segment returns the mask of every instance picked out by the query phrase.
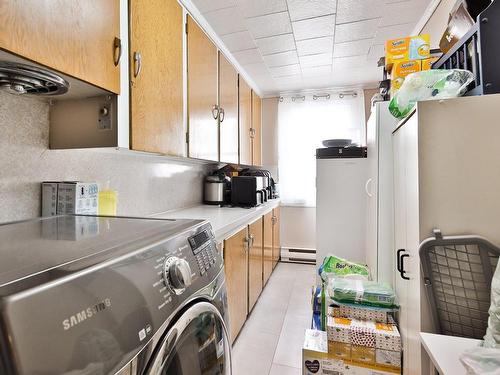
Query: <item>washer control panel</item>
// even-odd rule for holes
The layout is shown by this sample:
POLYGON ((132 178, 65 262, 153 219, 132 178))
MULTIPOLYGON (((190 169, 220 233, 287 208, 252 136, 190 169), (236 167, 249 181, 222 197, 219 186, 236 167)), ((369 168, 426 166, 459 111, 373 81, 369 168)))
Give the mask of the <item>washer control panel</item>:
POLYGON ((190 245, 197 262, 200 271, 200 275, 203 276, 216 262, 216 247, 214 239, 215 239, 214 235, 211 229, 206 229, 187 239, 190 245))

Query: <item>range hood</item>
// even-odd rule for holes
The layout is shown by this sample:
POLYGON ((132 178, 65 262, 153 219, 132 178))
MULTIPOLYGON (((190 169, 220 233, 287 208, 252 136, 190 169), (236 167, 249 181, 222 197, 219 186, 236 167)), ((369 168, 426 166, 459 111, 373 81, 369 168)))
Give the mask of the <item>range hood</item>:
POLYGON ((61 73, 8 52, 0 50, 0 90, 4 91, 17 95, 33 95, 61 100, 94 97, 104 95, 114 95, 114 94, 90 84, 61 73))

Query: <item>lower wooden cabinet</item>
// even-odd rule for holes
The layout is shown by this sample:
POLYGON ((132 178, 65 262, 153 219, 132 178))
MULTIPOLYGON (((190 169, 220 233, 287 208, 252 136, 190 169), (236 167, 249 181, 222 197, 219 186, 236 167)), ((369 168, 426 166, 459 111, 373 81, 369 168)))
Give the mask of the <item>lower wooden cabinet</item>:
POLYGON ((280 242, 280 208, 276 207, 273 211, 272 222, 272 256, 273 270, 276 266, 280 258, 280 253, 281 249, 280 242))
POLYGON ((247 248, 248 242, 248 229, 246 228, 224 241, 224 260, 226 279, 226 283, 228 298, 230 332, 231 342, 234 341, 244 324, 246 320, 248 308, 247 306, 248 300, 247 280, 248 276, 247 270, 248 258, 247 248))
POLYGON ((248 311, 251 311, 258 299, 262 291, 263 285, 263 220, 261 216, 257 221, 249 225, 249 249, 248 254, 249 258, 248 275, 248 283, 249 287, 248 296, 248 311))
POLYGON ((265 286, 270 277, 272 273, 274 266, 274 260, 273 231, 274 227, 273 222, 273 210, 263 217, 264 224, 263 237, 264 237, 263 244, 263 282, 265 286))

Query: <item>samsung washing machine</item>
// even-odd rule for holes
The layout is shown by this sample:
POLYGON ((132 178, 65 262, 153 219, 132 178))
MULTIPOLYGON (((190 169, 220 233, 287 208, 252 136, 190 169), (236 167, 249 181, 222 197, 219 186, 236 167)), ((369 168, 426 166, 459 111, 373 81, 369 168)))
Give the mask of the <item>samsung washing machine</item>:
POLYGON ((210 223, 200 220, 174 220, 139 218, 79 216, 58 216, 0 225, 0 375, 105 375, 109 374, 132 375, 172 375, 231 374, 230 342, 227 327, 227 300, 222 256, 217 249, 210 223))

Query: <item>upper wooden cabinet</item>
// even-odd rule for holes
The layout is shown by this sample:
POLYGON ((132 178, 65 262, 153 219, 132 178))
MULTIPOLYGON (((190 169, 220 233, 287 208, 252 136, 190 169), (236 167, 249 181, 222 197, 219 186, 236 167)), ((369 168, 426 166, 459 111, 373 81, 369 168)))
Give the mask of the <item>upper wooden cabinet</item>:
POLYGON ((218 87, 218 52, 216 47, 204 32, 192 18, 188 17, 187 32, 188 98, 188 126, 189 132, 188 157, 218 161, 218 137, 218 119, 219 115, 217 91, 218 87))
POLYGON ((178 156, 183 156, 185 152, 185 134, 183 120, 183 10, 176 0, 130 0, 130 65, 131 87, 130 109, 131 117, 131 148, 135 150, 155 152, 178 156))
POLYGON ((250 312, 257 301, 263 288, 263 219, 261 218, 249 225, 249 235, 250 243, 248 254, 248 311, 250 312))
POLYGON ((219 127, 220 135, 220 161, 227 163, 238 163, 238 73, 226 58, 219 52, 219 91, 220 123, 219 127))
POLYGON ((247 264, 248 236, 248 232, 247 227, 228 239, 224 241, 224 261, 228 299, 228 305, 230 325, 230 330, 231 342, 233 342, 237 336, 246 321, 247 313, 248 296, 247 281, 248 269, 247 264))
POLYGON ((240 152, 239 159, 239 164, 252 165, 252 91, 250 87, 240 75, 239 80, 239 148, 240 152))
POLYGON ((262 105, 261 98, 252 90, 252 165, 257 166, 262 166, 262 105))
POLYGON ((88 0, 84 1, 64 0, 1 0, 0 5, 0 48, 9 51, 33 61, 115 93, 120 93, 120 71, 118 62, 121 51, 119 19, 120 11, 120 0, 88 0))

